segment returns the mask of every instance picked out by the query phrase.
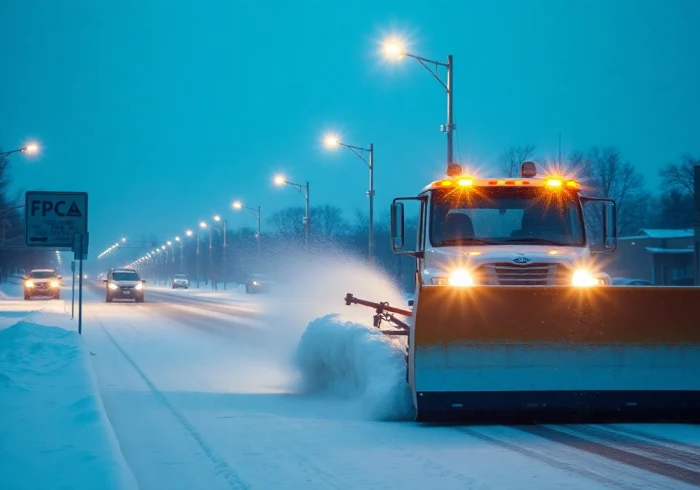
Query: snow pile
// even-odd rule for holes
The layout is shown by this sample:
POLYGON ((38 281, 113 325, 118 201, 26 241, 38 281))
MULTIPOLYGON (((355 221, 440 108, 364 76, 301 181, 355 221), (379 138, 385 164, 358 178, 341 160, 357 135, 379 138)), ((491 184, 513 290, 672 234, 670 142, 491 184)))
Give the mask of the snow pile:
POLYGON ((412 401, 409 387, 406 380, 406 368, 404 348, 374 328, 344 320, 336 314, 330 314, 310 322, 300 341, 296 354, 296 364, 301 374, 300 391, 307 393, 328 393, 357 399, 365 415, 372 419, 387 420, 403 420, 412 417, 412 401))
POLYGON ((103 408, 89 364, 89 356, 79 335, 63 329, 21 322, 0 332, 0 463, 1 487, 8 490, 48 488, 94 489, 118 489, 137 488, 135 480, 122 457, 119 447, 103 408))

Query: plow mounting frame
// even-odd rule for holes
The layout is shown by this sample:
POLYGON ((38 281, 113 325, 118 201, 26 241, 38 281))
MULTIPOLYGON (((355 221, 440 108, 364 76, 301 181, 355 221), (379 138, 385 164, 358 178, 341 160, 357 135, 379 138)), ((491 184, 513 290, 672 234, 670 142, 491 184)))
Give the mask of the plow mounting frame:
POLYGON ((346 305, 357 304, 375 309, 375 314, 373 317, 373 325, 386 335, 400 335, 407 336, 409 333, 409 325, 396 317, 396 314, 409 317, 413 316, 411 311, 390 306, 388 302, 373 302, 357 298, 351 293, 347 293, 345 299, 346 305), (382 322, 388 322, 399 330, 382 330, 381 327, 382 322))

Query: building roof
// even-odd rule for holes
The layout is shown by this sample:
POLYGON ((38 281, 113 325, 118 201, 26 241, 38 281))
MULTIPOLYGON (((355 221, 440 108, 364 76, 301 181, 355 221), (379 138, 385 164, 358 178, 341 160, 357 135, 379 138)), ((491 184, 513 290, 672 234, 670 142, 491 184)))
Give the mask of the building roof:
POLYGON ((694 248, 669 249, 665 248, 649 247, 645 247, 646 251, 654 255, 659 254, 690 254, 694 253, 694 248))
POLYGON ((643 229, 639 229, 633 236, 619 237, 620 240, 643 239, 667 239, 690 238, 694 237, 694 231, 692 228, 682 229, 651 229, 645 228, 643 229))

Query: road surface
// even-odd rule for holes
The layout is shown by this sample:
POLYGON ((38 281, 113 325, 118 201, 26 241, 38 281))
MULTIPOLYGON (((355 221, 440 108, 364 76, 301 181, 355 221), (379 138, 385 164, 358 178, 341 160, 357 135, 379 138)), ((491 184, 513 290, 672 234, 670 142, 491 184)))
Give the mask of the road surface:
POLYGON ((539 489, 644 488, 684 489, 700 487, 700 427, 659 425, 476 427, 430 426, 407 422, 381 422, 367 417, 357 406, 357 400, 326 396, 301 396, 292 392, 296 374, 290 363, 301 330, 283 312, 275 311, 272 297, 148 288, 144 304, 105 303, 103 285, 92 284, 85 291, 84 336, 91 351, 101 393, 124 454, 143 490, 270 488, 310 489, 394 489, 535 488, 539 489))

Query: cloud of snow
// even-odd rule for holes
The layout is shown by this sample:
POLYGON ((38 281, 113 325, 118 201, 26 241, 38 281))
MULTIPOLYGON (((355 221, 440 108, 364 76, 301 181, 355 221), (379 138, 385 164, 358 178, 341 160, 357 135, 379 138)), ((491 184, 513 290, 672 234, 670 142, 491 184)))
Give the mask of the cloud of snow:
POLYGON ((372 327, 348 321, 337 315, 331 314, 312 321, 304 332, 296 352, 296 365, 300 372, 299 389, 302 393, 323 393, 357 399, 365 417, 381 420, 401 420, 410 418, 412 414, 412 400, 406 377, 405 350, 402 346, 372 327))
POLYGON ((401 419, 410 416, 412 405, 405 375, 404 347, 394 342, 370 325, 375 311, 367 307, 355 305, 347 306, 344 301, 345 295, 349 292, 360 298, 375 301, 385 301, 400 307, 407 307, 406 300, 388 277, 366 263, 341 253, 309 254, 303 252, 297 256, 287 256, 277 273, 278 283, 266 302, 272 309, 270 350, 295 368, 299 377, 293 380, 294 389, 307 393, 315 393, 354 398, 362 407, 363 415, 376 419, 401 419))

